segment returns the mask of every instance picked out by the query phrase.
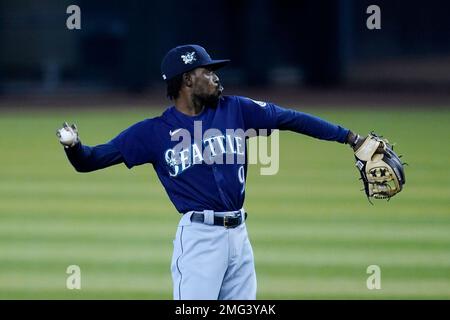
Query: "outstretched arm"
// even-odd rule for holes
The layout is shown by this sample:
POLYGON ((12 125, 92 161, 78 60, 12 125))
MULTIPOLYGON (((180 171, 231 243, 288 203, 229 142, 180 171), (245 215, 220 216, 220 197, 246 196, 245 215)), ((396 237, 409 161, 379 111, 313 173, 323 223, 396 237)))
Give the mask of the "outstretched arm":
POLYGON ((361 136, 339 125, 334 124, 313 115, 290 109, 287 109, 275 106, 275 110, 277 122, 276 125, 279 130, 289 130, 300 133, 323 140, 335 141, 348 144, 354 149, 356 150, 362 142, 361 136))
POLYGON ((276 122, 276 128, 282 130, 288 130, 304 134, 316 138, 324 140, 335 141, 342 143, 346 143, 350 130, 338 125, 334 124, 315 116, 305 113, 290 109, 274 106, 276 122))
POLYGON ((83 145, 79 139, 77 127, 74 125, 70 126, 65 122, 62 128, 57 131, 57 135, 61 143, 64 147, 67 157, 77 172, 90 172, 124 162, 122 155, 115 145, 110 142, 92 147, 83 145))
POLYGON ((118 164, 124 161, 122 156, 118 149, 111 143, 102 144, 93 147, 84 145, 79 142, 74 146, 69 148, 65 148, 66 155, 77 172, 89 172, 97 170, 118 164))
POLYGON ((331 141, 335 141, 348 144, 354 148, 360 141, 359 136, 348 129, 332 123, 313 115, 291 109, 281 107, 274 104, 258 101, 242 97, 238 97, 242 108, 244 121, 247 128, 261 129, 259 128, 272 129, 289 130, 310 136, 319 139, 331 141))

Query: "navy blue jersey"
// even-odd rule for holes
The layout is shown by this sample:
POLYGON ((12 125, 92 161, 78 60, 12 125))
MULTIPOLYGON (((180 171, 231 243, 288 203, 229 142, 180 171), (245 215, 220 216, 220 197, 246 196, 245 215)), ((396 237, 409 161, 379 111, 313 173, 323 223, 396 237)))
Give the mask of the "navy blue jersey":
POLYGON ((152 164, 169 197, 179 212, 183 213, 192 210, 203 210, 226 211, 238 210, 243 206, 245 194, 245 179, 247 171, 245 133, 270 134, 272 129, 290 130, 320 139, 344 143, 349 130, 311 115, 243 97, 233 96, 222 96, 216 108, 206 108, 197 116, 189 116, 179 111, 173 106, 169 107, 161 116, 139 122, 126 129, 108 143, 95 147, 81 147, 76 151, 68 152, 68 156, 74 166, 82 164, 89 169, 79 171, 88 171, 123 162, 129 168, 144 164, 152 164), (190 132, 191 140, 173 138, 181 129, 190 132), (194 124, 201 125, 203 133, 211 131, 210 135, 194 135, 194 124), (244 133, 243 137, 237 132, 244 133))

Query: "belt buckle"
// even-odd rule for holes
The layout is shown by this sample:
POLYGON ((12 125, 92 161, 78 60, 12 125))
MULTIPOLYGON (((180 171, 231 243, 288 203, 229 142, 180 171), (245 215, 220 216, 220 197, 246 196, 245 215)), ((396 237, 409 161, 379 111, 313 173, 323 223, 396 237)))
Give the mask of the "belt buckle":
POLYGON ((233 228, 237 227, 240 223, 239 223, 235 225, 229 225, 228 223, 230 218, 240 219, 240 213, 236 215, 224 215, 223 218, 223 226, 228 229, 229 228, 233 228))
POLYGON ((228 218, 230 216, 225 215, 224 214, 223 221, 223 225, 225 228, 229 228, 228 224, 227 226, 228 218))

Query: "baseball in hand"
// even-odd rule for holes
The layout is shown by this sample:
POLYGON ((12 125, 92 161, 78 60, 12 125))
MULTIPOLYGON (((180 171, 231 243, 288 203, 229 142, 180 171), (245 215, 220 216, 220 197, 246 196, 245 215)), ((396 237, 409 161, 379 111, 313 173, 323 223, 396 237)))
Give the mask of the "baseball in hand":
POLYGON ((68 128, 63 128, 58 130, 58 136, 61 143, 65 145, 69 146, 73 145, 76 141, 77 137, 77 135, 71 128, 67 129, 68 128))

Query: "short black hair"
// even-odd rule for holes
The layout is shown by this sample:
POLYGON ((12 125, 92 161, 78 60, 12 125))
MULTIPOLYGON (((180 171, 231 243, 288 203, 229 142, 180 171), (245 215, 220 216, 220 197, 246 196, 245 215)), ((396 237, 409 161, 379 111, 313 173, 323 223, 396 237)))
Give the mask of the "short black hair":
POLYGON ((167 85, 167 97, 171 100, 177 99, 179 97, 179 93, 181 89, 183 82, 183 74, 174 77, 166 81, 167 85))

